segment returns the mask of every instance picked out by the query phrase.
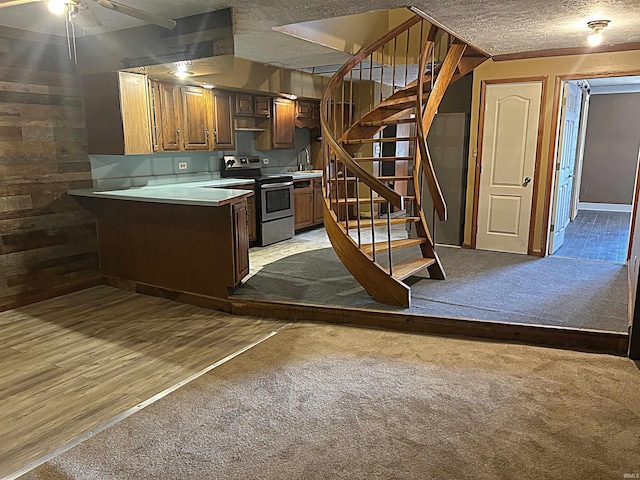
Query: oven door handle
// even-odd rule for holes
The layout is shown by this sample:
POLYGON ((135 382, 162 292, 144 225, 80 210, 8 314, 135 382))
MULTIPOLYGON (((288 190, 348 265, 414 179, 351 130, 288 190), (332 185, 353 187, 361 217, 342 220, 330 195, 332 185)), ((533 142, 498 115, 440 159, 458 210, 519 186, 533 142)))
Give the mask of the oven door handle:
POLYGON ((261 189, 265 190, 279 188, 288 187, 293 186, 293 181, 288 181, 290 182, 285 182, 269 184, 265 184, 260 186, 261 189))

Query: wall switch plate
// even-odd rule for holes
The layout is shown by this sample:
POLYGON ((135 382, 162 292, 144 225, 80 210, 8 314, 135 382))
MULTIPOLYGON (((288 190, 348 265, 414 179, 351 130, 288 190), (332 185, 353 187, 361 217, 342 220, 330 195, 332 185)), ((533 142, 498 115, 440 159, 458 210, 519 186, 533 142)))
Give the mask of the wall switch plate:
POLYGON ((355 152, 354 157, 355 158, 362 158, 363 154, 362 156, 362 152, 355 152))
POLYGON ((186 162, 179 162, 178 165, 178 169, 180 170, 184 170, 188 168, 188 163, 186 162))
POLYGON ((269 159, 267 158, 263 158, 263 163, 264 165, 268 165, 269 163, 269 159))

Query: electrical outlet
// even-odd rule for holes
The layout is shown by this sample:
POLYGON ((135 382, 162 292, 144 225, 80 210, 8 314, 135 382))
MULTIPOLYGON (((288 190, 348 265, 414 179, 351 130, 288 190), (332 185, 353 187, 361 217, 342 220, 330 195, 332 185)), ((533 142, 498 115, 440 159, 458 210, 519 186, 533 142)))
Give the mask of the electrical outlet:
POLYGON ((268 165, 269 163, 269 159, 267 158, 263 158, 263 163, 264 165, 268 165))
POLYGON ((188 163, 186 162, 179 162, 178 165, 178 169, 180 170, 184 170, 188 168, 188 163))

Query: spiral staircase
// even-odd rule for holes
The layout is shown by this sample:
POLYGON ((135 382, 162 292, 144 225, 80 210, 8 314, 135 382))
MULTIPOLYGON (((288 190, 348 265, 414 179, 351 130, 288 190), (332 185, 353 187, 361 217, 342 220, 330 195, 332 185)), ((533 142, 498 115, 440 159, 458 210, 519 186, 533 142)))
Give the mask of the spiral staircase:
POLYGON ((324 220, 328 236, 338 257, 353 276, 373 298, 382 303, 406 307, 411 304, 411 290, 403 280, 426 268, 431 279, 445 279, 445 272, 436 252, 436 248, 425 210, 433 207, 433 216, 446 221, 447 209, 431 160, 426 139, 448 85, 467 74, 487 59, 485 55, 428 21, 416 9, 409 18, 377 41, 360 51, 339 69, 329 82, 321 101, 321 121, 323 141, 323 174, 324 220), (394 251, 414 246, 417 258, 394 262, 394 251))

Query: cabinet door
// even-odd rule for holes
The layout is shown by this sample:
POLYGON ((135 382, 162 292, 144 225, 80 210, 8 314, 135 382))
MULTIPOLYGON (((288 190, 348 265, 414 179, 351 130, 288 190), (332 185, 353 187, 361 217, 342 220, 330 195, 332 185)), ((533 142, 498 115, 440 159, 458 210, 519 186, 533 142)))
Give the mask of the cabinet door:
POLYGON ((235 108, 236 115, 253 115, 254 112, 253 107, 253 96, 249 94, 242 94, 238 93, 236 96, 236 110, 235 108))
POLYGON ((308 101, 302 100, 298 100, 296 106, 297 104, 297 111, 296 115, 298 119, 310 119, 314 118, 314 103, 308 101))
POLYGON ((313 194, 310 185, 302 188, 294 188, 294 228, 297 229, 306 227, 311 225, 313 218, 313 194))
POLYGON ((323 224, 323 205, 324 201, 322 191, 322 179, 314 179, 313 207, 313 224, 323 224))
POLYGON ((151 137, 150 110, 148 101, 147 88, 147 76, 143 75, 124 72, 119 72, 119 79, 120 99, 124 140, 124 154, 152 154, 151 137))
POLYGON ((234 228, 234 284, 237 285, 249 272, 249 239, 247 203, 245 201, 232 205, 234 228))
POLYGON ((151 119, 151 136, 153 152, 158 152, 162 150, 160 131, 161 119, 160 96, 160 84, 155 81, 149 81, 149 96, 151 119))
POLYGON ((235 134, 233 126, 234 116, 234 100, 232 92, 216 90, 213 92, 214 116, 214 140, 213 149, 235 150, 235 134))
POLYGON ((270 103, 270 97, 262 96, 253 96, 254 105, 253 103, 254 110, 252 111, 257 115, 269 116, 271 112, 270 103))
POLYGON ((249 241, 254 243, 257 239, 256 209, 255 196, 252 196, 247 199, 248 223, 249 241))
POLYGON ((180 94, 179 87, 175 85, 162 83, 159 87, 161 116, 160 133, 161 143, 163 151, 177 151, 181 149, 180 127, 181 123, 180 94))
POLYGON ((211 120, 210 110, 209 91, 199 87, 186 86, 181 88, 181 96, 183 112, 182 118, 183 122, 182 135, 183 150, 210 150, 210 118, 211 120))
POLYGON ((273 100, 272 149, 295 149, 295 144, 294 140, 295 136, 295 102, 291 100, 282 98, 276 98, 273 100))

